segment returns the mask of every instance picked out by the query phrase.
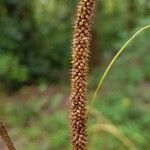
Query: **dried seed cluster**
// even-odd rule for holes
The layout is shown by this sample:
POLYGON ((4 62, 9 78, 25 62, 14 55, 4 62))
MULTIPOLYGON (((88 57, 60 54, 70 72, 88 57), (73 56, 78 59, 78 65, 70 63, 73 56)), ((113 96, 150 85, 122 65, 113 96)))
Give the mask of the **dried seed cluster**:
POLYGON ((70 105, 71 117, 70 115, 71 121, 71 137, 73 150, 86 150, 87 148, 87 139, 86 126, 87 122, 86 115, 87 112, 86 107, 87 99, 86 101, 87 89, 87 81, 88 65, 88 61, 90 45, 91 27, 94 9, 95 7, 95 0, 80 0, 79 4, 77 7, 77 14, 74 27, 73 41, 72 46, 72 60, 71 81, 71 90, 70 101, 70 105))
POLYGON ((1 120, 0 122, 0 135, 5 143, 6 143, 8 150, 16 150, 8 134, 8 132, 3 122, 1 120))

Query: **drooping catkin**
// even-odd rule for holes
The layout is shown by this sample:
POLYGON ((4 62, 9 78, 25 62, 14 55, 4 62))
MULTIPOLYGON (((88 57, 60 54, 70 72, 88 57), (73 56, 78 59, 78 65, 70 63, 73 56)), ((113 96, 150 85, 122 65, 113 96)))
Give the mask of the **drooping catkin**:
POLYGON ((16 150, 12 142, 10 137, 9 136, 8 132, 3 122, 1 120, 0 122, 0 135, 5 143, 8 149, 9 150, 16 150))
POLYGON ((71 84, 70 105, 70 110, 71 130, 71 135, 72 149, 75 150, 86 150, 87 148, 87 134, 86 130, 87 126, 87 116, 86 118, 87 110, 86 108, 87 104, 87 83, 88 65, 88 61, 90 49, 91 28, 92 21, 93 19, 93 15, 95 8, 95 0, 80 0, 78 5, 77 8, 77 13, 75 22, 74 27, 73 39, 72 46, 72 59, 71 80, 71 84))

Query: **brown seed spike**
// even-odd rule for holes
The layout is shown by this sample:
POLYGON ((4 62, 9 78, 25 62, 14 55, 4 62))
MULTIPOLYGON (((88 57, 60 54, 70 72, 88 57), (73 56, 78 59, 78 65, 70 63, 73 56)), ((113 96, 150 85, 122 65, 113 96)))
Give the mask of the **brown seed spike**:
POLYGON ((3 122, 0 120, 0 135, 5 143, 8 149, 9 150, 16 150, 12 142, 7 130, 3 122))
POLYGON ((80 0, 78 5, 77 8, 77 13, 74 27, 74 31, 72 45, 72 59, 71 80, 71 84, 70 105, 70 112, 71 132, 71 137, 72 149, 75 150, 87 150, 87 130, 86 132, 87 126, 87 120, 86 116, 87 110, 86 111, 87 101, 86 94, 87 88, 87 82, 88 66, 88 62, 90 47, 91 30, 91 26, 93 18, 93 14, 95 9, 95 1, 97 0, 80 0))

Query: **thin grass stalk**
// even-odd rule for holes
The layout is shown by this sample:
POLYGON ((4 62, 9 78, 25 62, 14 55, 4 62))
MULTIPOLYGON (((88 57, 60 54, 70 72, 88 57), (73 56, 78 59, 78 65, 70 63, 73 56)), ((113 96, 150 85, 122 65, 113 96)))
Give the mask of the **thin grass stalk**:
POLYGON ((122 133, 120 130, 113 125, 109 124, 104 124, 98 123, 100 124, 96 124, 92 126, 89 130, 95 133, 96 134, 98 134, 100 131, 104 131, 112 135, 122 142, 125 147, 129 150, 137 150, 134 144, 123 134, 122 133))
POLYGON ((148 25, 144 27, 139 30, 127 41, 117 53, 111 61, 103 74, 102 77, 100 77, 98 85, 95 91, 94 92, 91 103, 88 109, 87 114, 87 118, 88 116, 91 111, 91 110, 93 107, 96 100, 97 95, 100 90, 105 79, 112 68, 112 67, 116 61, 117 61, 119 57, 124 51, 131 42, 138 36, 139 36, 139 34, 148 29, 150 29, 150 25, 148 25))

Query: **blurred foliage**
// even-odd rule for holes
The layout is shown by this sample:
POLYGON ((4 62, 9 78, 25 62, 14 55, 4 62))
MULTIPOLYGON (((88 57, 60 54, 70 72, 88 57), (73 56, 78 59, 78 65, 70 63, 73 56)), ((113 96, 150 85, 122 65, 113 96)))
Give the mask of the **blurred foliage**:
POLYGON ((14 81, 15 79, 16 84, 22 82, 29 82, 34 81, 36 82, 40 79, 48 80, 57 81, 59 76, 58 69, 60 73, 60 71, 68 66, 69 61, 68 57, 70 46, 70 40, 72 24, 71 23, 71 16, 72 10, 68 8, 72 5, 71 2, 63 1, 58 1, 50 0, 52 1, 42 0, 34 1, 27 0, 23 1, 15 0, 2 0, 0 3, 0 33, 0 55, 2 59, 0 63, 0 68, 5 68, 5 70, 0 70, 1 79, 6 79, 6 81, 14 81), (15 74, 18 73, 18 75, 15 74))

